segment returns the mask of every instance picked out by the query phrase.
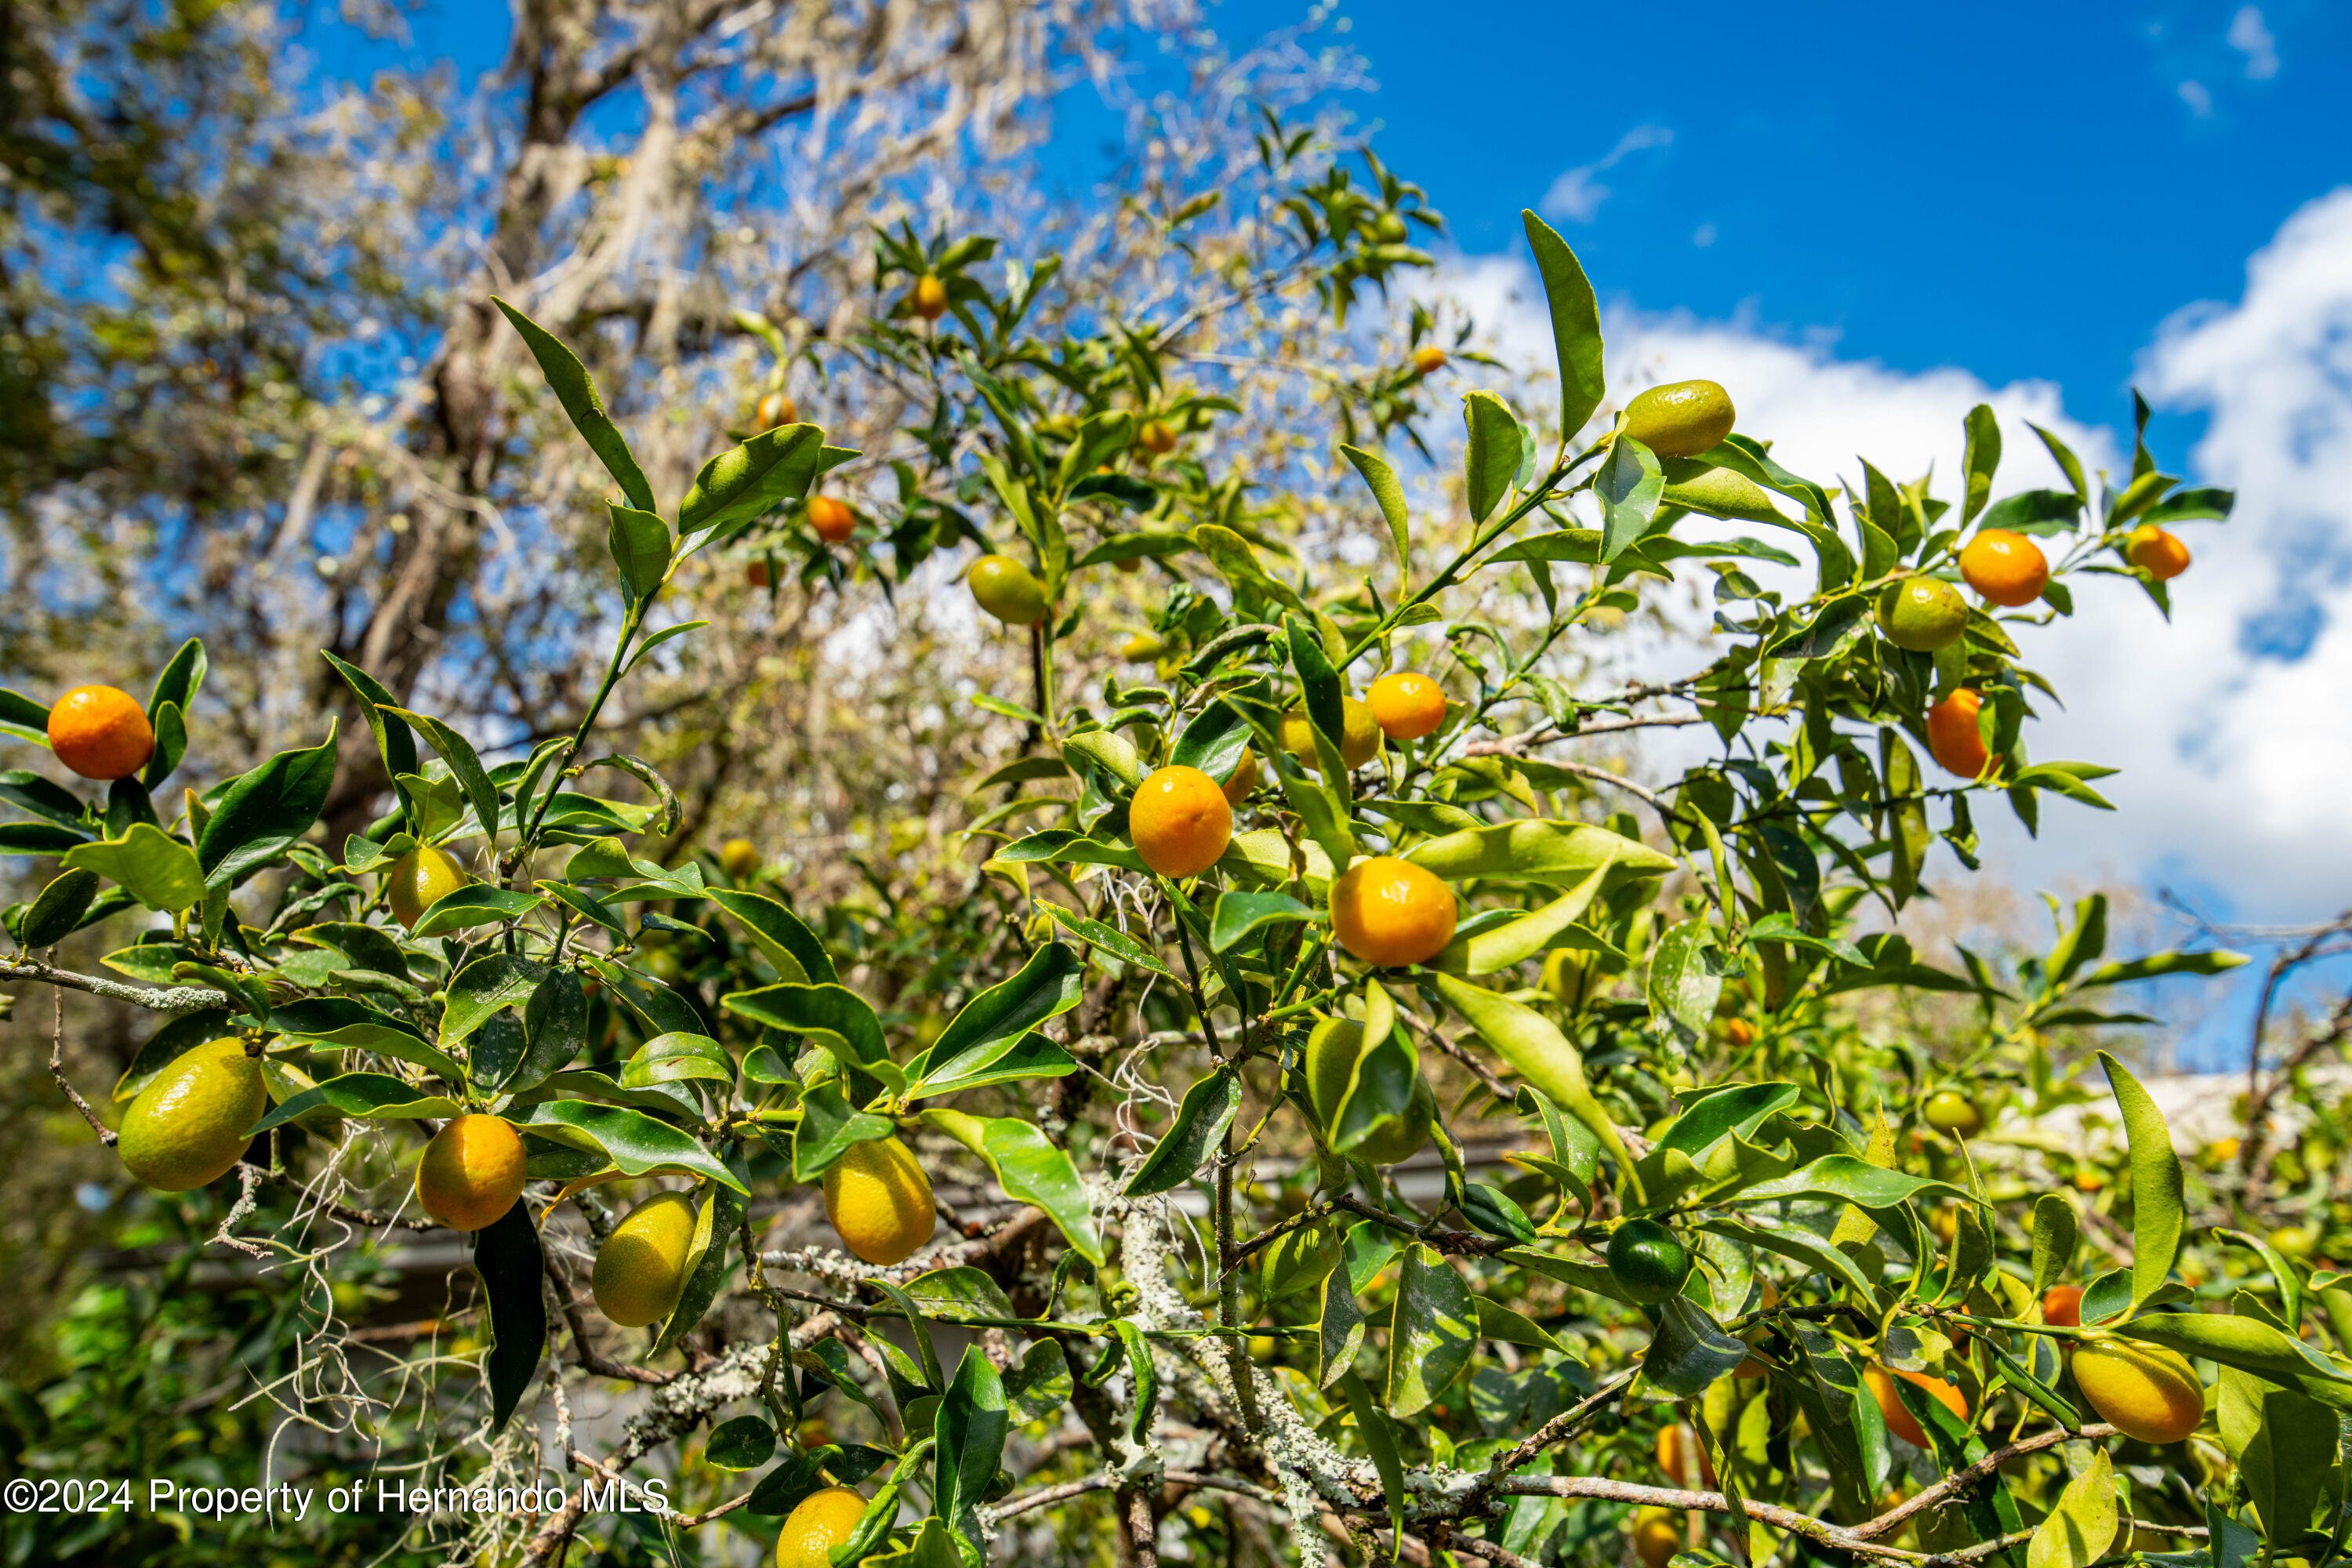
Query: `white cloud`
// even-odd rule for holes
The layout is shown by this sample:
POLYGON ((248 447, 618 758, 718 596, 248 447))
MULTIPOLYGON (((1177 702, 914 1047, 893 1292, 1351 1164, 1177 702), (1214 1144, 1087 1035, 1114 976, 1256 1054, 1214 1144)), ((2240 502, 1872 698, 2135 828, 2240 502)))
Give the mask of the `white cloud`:
POLYGON ((1715 244, 1718 237, 1717 226, 1711 221, 1702 223, 1694 233, 1692 242, 1695 247, 1705 248, 1715 244))
POLYGON ((2281 64, 2274 37, 2268 29, 2259 7, 2249 4, 2235 13, 2226 36, 2227 44, 2247 56, 2243 72, 2250 79, 2265 79, 2276 75, 2281 64))
POLYGON ((1598 176, 1636 152, 1670 145, 1675 138, 1672 128, 1644 123, 1627 132, 1608 154, 1597 162, 1570 169, 1559 175, 1538 205, 1547 216, 1583 223, 1592 222, 1601 203, 1612 194, 1611 188, 1599 181, 1598 176))
MULTIPOLYGON (((2228 526, 2183 525, 2196 564, 2173 584, 2171 624, 2125 578, 2078 578, 2075 617, 2023 636, 2026 657, 2064 696, 2064 709, 2045 701, 2027 740, 2035 757, 2095 760, 2123 769, 2098 786, 2119 809, 2103 814, 2045 798, 2042 838, 2030 842, 1996 799, 1978 813, 1994 869, 2026 886, 2184 880, 2220 890, 2240 919, 2287 921, 2333 913, 2352 884, 2352 836, 2344 832, 2346 780, 2352 777, 2352 729, 2339 716, 2352 680, 2352 187, 2308 205, 2252 260, 2240 302, 2190 307, 2167 324, 2139 367, 2142 384, 2163 405, 2208 410, 2211 423, 2193 455, 2191 481, 2238 488, 2240 506, 2228 526)), ((1732 390, 1744 430, 1771 440, 1783 465, 1827 483, 1859 476, 1858 453, 1900 481, 1934 467, 1946 498, 1959 463, 1961 416, 1979 400, 1992 404, 2005 435, 1998 491, 2056 485, 2055 468, 2023 421, 2052 426, 2091 467, 2119 474, 2128 464, 2110 433, 2069 416, 2056 384, 2028 381, 1994 388, 1958 367, 1911 373, 1836 356, 1832 341, 1800 342, 1763 332, 1753 323, 1614 311, 1607 323, 1613 391, 1619 399, 1650 383, 1705 374, 1732 390)), ((1465 258, 1447 280, 1509 362, 1549 381, 1551 350, 1540 285, 1517 257, 1465 258)), ((1623 649, 1624 662, 1647 669, 1687 671, 1698 650, 1664 638, 1623 649)), ((1650 760, 1661 768, 1698 739, 1686 733, 1650 760)))
POLYGON ((2198 119, 2210 119, 2214 114, 2214 105, 2211 93, 2202 83, 2194 79, 2181 81, 2178 89, 2179 96, 2198 119))

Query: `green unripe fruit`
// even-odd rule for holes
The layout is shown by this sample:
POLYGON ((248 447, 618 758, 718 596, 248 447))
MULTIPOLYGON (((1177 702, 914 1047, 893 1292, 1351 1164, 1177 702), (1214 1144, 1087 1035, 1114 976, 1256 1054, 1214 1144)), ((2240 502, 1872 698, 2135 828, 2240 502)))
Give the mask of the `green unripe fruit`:
POLYGON ((49 947, 75 931, 96 897, 101 880, 94 871, 78 868, 65 871, 43 888, 17 925, 19 943, 27 950, 49 947))
MULTIPOLYGON (((1305 1058, 1310 1100, 1328 1131, 1331 1131, 1363 1044, 1362 1024, 1344 1019, 1326 1019, 1311 1033, 1305 1058)), ((1343 1153, 1348 1157, 1375 1165, 1393 1164, 1409 1158, 1426 1143, 1436 1114, 1435 1100, 1425 1080, 1417 1079, 1406 1109, 1343 1153)))
POLYGON ((1932 652, 1952 644, 1964 631, 1968 616, 1967 604, 1957 587, 1934 577, 1914 576, 1888 585, 1880 595, 1876 610, 1877 620, 1885 637, 1898 647, 1911 651, 1932 652))
POLYGON ((1693 380, 1653 387, 1634 396, 1626 406, 1623 433, 1645 446, 1660 458, 1687 458, 1714 447, 1731 433, 1736 422, 1736 410, 1725 387, 1710 380, 1693 380))
POLYGON ((644 1327, 669 1315, 685 1284, 686 1268, 697 1224, 697 1209, 692 1198, 682 1193, 662 1193, 637 1206, 617 1225, 597 1252, 592 1274, 592 1289, 598 1309, 610 1321, 624 1327, 644 1327))
POLYGON ((1642 1305, 1658 1305, 1678 1294, 1691 1268, 1691 1255, 1671 1229, 1657 1221, 1638 1218, 1622 1222, 1610 1237, 1605 1255, 1611 1274, 1628 1298, 1642 1305))
POLYGON ((971 591, 982 609, 1008 626, 1032 626, 1045 618, 1047 607, 1044 587, 1027 567, 1010 556, 988 553, 974 563, 967 577, 971 591))
POLYGON ((1975 1137, 1983 1128, 1983 1116, 1977 1105, 1966 1096, 1955 1090, 1945 1090, 1930 1096, 1923 1110, 1923 1118, 1929 1126, 1940 1131, 1964 1138, 1975 1137))
POLYGON ((175 1193, 206 1185, 234 1167, 250 1142, 249 1130, 266 1110, 267 1097, 258 1059, 247 1054, 243 1039, 229 1037, 196 1046, 172 1061, 136 1096, 122 1121, 117 1148, 126 1170, 143 1185, 175 1193))
POLYGON ((1399 245, 1406 242, 1409 233, 1405 221, 1401 215, 1391 212, 1381 214, 1376 221, 1374 228, 1375 237, 1381 244, 1399 245))

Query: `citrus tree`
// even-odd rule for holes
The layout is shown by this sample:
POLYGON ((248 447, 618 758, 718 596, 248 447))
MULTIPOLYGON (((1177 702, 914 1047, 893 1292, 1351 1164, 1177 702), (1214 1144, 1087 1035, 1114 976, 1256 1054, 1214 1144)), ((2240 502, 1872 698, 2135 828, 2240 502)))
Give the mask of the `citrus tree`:
MULTIPOLYGON (((872 312, 841 353, 922 393, 913 450, 875 464, 787 421, 713 456, 680 496, 657 495, 573 353, 516 309, 503 313, 611 483, 612 646, 578 725, 495 767, 467 734, 338 659, 393 789, 389 813, 334 845, 311 831, 336 775, 335 735, 173 801, 205 655, 191 641, 137 700, 110 687, 0 699, 0 720, 93 787, 11 772, 0 849, 56 858, 55 879, 9 915, 9 973, 163 1015, 112 1093, 57 1083, 133 1179, 162 1194, 226 1188, 217 1246, 326 1287, 373 1233, 465 1232, 478 1281, 461 1342, 371 1373, 323 1289, 308 1292, 301 1418, 363 1438, 384 1406, 433 1413, 407 1550, 467 1538, 485 1561, 560 1562, 590 1546, 723 1558, 747 1533, 782 1567, 870 1560, 946 1565, 1003 1553, 1486 1562, 2015 1559, 2035 1567, 2332 1557, 2343 1533, 2336 1413, 2352 1405, 2337 1279, 2225 1226, 2135 1076, 2082 1044, 2146 1019, 2111 1010, 2114 987, 2240 963, 2218 951, 2107 960, 2105 902, 2076 904, 2043 954, 1936 968, 1891 929, 1939 838, 1972 866, 1975 810, 1998 800, 2033 827, 2047 796, 2102 808, 2095 764, 2028 758, 2025 641, 2102 574, 2156 595, 2188 563, 2168 525, 2225 515, 2227 493, 2179 489, 2138 444, 2129 476, 2095 476, 2042 432, 2069 487, 1995 497, 2000 429, 1974 410, 1956 501, 1870 468, 1837 490, 1784 469, 1710 381, 1610 399, 1594 291, 1565 242, 1528 216, 1559 353, 1558 407, 1541 433, 1495 392, 1468 392, 1460 475, 1413 498, 1382 448, 1412 444, 1449 353, 1415 310, 1391 366, 1332 390, 1346 468, 1244 466, 1240 405, 1188 385, 1175 327, 1117 312, 1029 330, 1051 259, 987 277, 989 239, 879 234, 872 312), (604 705, 709 628, 664 606, 708 563, 799 593, 955 559, 978 608, 1029 649, 1025 682, 969 698, 1017 754, 970 785, 968 880, 923 912, 801 902, 749 842, 656 860, 680 805, 660 769, 598 744, 604 705), (1714 657, 1680 679, 1580 686, 1561 674, 1624 616, 1695 580, 1716 603, 1714 657), (1559 753, 1581 741, 1706 725, 1720 749, 1658 788, 1559 753), (1377 527, 1374 565, 1284 548, 1284 498, 1322 481, 1377 527), (2011 1119, 2107 1107, 2118 1155, 1999 1135, 2011 1119), (151 927, 88 975, 42 955, 79 929, 136 910, 151 927), (1955 1002, 1934 1042, 1887 1028, 1875 1000, 1955 1002), (593 1438, 574 1417, 586 1387, 639 1393, 593 1438), (1151 605, 1108 661, 1115 590, 1151 605), (774 1228, 822 1205, 814 1245, 774 1228)), ((1332 317, 1420 263, 1421 194, 1379 168, 1302 170, 1254 248, 1223 257, 1235 293, 1297 289, 1332 317)), ((137 1518, 33 1521, 58 1542, 160 1540, 137 1518)))

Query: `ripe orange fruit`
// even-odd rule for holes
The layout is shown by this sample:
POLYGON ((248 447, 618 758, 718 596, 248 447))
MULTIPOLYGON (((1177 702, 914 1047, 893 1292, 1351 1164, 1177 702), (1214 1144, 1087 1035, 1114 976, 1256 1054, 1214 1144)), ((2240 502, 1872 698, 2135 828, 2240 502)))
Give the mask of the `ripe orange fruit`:
POLYGON ((1202 770, 1181 765, 1160 768, 1145 779, 1137 791, 1128 814, 1131 839, 1139 857, 1156 873, 1174 879, 1194 876, 1216 863, 1232 837, 1232 807, 1220 785, 1202 770))
POLYGON ((949 306, 949 295, 945 283, 935 275, 927 273, 918 279, 911 292, 911 303, 914 313, 927 321, 936 321, 947 312, 949 306))
MULTIPOLYGON (((1382 728, 1370 705, 1352 697, 1343 697, 1343 731, 1339 749, 1343 766, 1350 770, 1364 766, 1379 755, 1382 748, 1382 728)), ((1319 772, 1319 756, 1315 742, 1313 726, 1304 707, 1291 710, 1282 720, 1278 736, 1284 748, 1310 771, 1319 772)))
POLYGON ((1717 1480, 1710 1460, 1689 1429, 1676 1423, 1661 1428, 1654 1446, 1657 1461, 1672 1487, 1693 1489, 1716 1488, 1717 1480))
POLYGON ((2048 563, 2040 548, 2030 538, 2008 530, 1984 529, 1960 552, 1958 564, 1968 585, 1991 603, 2007 608, 2023 605, 2039 597, 2049 578, 2048 563))
POLYGON ((1946 770, 1961 777, 1973 778, 1981 774, 1989 758, 1978 724, 1983 700, 1977 690, 1962 688, 1931 708, 1926 721, 1931 755, 1946 770))
POLYGON ((1710 380, 1693 380, 1652 387, 1634 396, 1626 406, 1624 433, 1662 457, 1690 457, 1713 447, 1733 430, 1737 413, 1725 387, 1710 380))
POLYGON ((828 496, 820 495, 808 498, 805 509, 810 525, 820 537, 829 542, 840 542, 848 539, 856 528, 856 520, 849 507, 842 501, 828 496))
POLYGON ((465 872, 452 857, 434 846, 422 846, 395 859, 386 877, 388 900, 393 914, 407 929, 413 930, 426 910, 442 898, 469 881, 465 872))
POLYGON ((1889 1429, 1916 1447, 1929 1448, 1928 1436, 1895 1393, 1893 1379, 1897 1377, 1922 1388, 1965 1423, 1969 1415, 1967 1400, 1953 1384, 1919 1373, 1887 1369, 1874 1363, 1864 1367, 1864 1380, 1874 1395, 1889 1429))
POLYGON ((746 568, 746 580, 749 585, 755 589, 765 589, 770 586, 772 579, 768 563, 763 559, 754 559, 748 563, 746 568))
POLYGON ((1746 1019, 1735 1017, 1727 1021, 1725 1025, 1725 1036, 1727 1042, 1736 1048, 1744 1048, 1754 1042, 1756 1036, 1755 1028, 1746 1019))
POLYGON ((1329 891, 1329 910, 1334 936, 1348 952, 1366 962, 1385 967, 1418 963, 1433 956, 1450 942, 1458 918, 1454 897, 1444 882, 1425 868, 1399 858, 1382 856, 1362 859, 1332 881, 1329 891))
POLYGON ((2084 1289, 2079 1285, 2061 1284, 2051 1288, 2042 1300, 2043 1322, 2053 1326, 2080 1327, 2080 1305, 2084 1289))
POLYGON ((451 1229, 481 1231, 503 1216, 520 1196, 526 1180, 526 1153, 520 1136, 507 1121, 494 1115, 468 1114, 453 1118, 431 1139, 414 1173, 418 1202, 428 1215, 451 1229))
POLYGON ((835 1486, 813 1493, 794 1507, 779 1535, 775 1555, 775 1568, 830 1568, 829 1551, 850 1539, 865 1510, 867 1500, 851 1487, 835 1486))
POLYGON ((982 609, 1007 625, 1032 626, 1045 618, 1047 607, 1043 585, 1025 565, 1011 557, 993 553, 982 556, 971 566, 966 581, 982 609))
POLYGON ((795 404, 788 393, 779 390, 765 395, 756 406, 754 422, 758 429, 762 432, 795 422, 797 411, 795 404))
POLYGON ((760 851, 749 839, 738 837, 727 841, 720 849, 719 858, 722 868, 729 876, 740 879, 749 877, 759 868, 762 862, 760 851))
POLYGON ((1177 433, 1165 422, 1154 419, 1146 423, 1139 433, 1139 443, 1153 455, 1165 455, 1173 450, 1178 442, 1177 433))
POLYGON ((825 1173, 822 1184, 826 1216, 850 1252, 868 1264, 886 1266, 900 1262, 931 1239, 937 1222, 930 1183, 910 1151, 896 1136, 855 1143, 825 1173))
POLYGON ((1948 646, 1962 636, 1969 615, 1965 601, 1956 587, 1937 578, 1915 575, 1886 585, 1876 605, 1877 621, 1888 640, 1907 650, 1931 652, 1948 646))
POLYGON ((1220 787, 1230 805, 1238 806, 1257 785, 1259 770, 1253 752, 1244 751, 1234 771, 1220 787))
POLYGON ((1423 376, 1434 374, 1447 363, 1448 356, 1444 349, 1432 344, 1415 349, 1412 355, 1412 363, 1415 372, 1423 376))
POLYGON ((1644 1509, 1633 1532, 1634 1551, 1644 1568, 1664 1568, 1683 1546, 1683 1533, 1665 1510, 1644 1509))
POLYGON ((1398 671, 1383 675, 1375 681, 1368 692, 1368 703, 1381 731, 1391 741, 1411 741, 1433 732, 1444 721, 1448 703, 1443 689, 1434 680, 1415 672, 1398 671))
POLYGON ((2076 1349, 2069 1362, 2076 1384, 2102 1418, 2133 1438, 2158 1445, 2179 1441, 2196 1429, 2203 1417, 2205 1391, 2188 1359, 2167 1347, 2114 1338, 2076 1349))
POLYGON ((110 782, 134 773, 145 765, 153 751, 153 731, 145 711, 127 693, 108 685, 87 685, 68 690, 51 708, 46 731, 52 749, 59 761, 81 777, 110 782))
POLYGON ((2147 572, 2158 581, 2167 581, 2186 571, 2191 563, 2190 553, 2177 537, 2155 524, 2145 523, 2135 528, 2127 537, 2124 552, 2130 563, 2147 572))

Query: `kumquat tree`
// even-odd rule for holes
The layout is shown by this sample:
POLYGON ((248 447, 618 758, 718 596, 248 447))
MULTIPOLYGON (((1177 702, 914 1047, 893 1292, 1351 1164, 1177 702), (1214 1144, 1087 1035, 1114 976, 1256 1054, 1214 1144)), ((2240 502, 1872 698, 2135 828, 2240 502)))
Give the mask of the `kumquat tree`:
MULTIPOLYGON (((331 841, 319 820, 346 757, 334 729, 203 788, 205 646, 71 689, 0 693, 0 723, 50 755, 0 777, 0 848, 39 868, 0 973, 57 1003, 55 1090, 186 1242, 138 1331, 0 1400, 10 1452, 10 1562, 851 1563, 1991 1563, 2021 1568, 2329 1563, 2343 1548, 2352 1280, 2272 1245, 2276 1209, 2234 1168, 2179 1155, 2158 1103, 2116 1057, 2134 984, 2243 963, 2221 949, 2111 956, 2104 899, 2061 906, 2048 951, 1935 966, 1894 929, 1939 840, 1971 868, 1979 811, 2103 808, 2097 764, 2026 755, 2028 713, 2066 729, 2030 650, 2079 592, 2168 593, 2189 557, 2170 529, 2227 516, 2229 493, 2181 488, 2138 446, 2128 475, 2093 473, 2042 431, 2066 489, 2000 491, 2000 429, 1977 408, 1948 498, 1864 463, 1834 485, 1786 469, 1722 384, 1612 382, 1593 286, 1559 235, 1527 215, 1558 362, 1541 416, 1404 292, 1439 222, 1413 186, 1268 120, 1264 207, 1189 258, 1214 286, 1181 313, 1066 300, 1056 260, 908 224, 878 231, 860 319, 806 351, 913 411, 871 454, 833 445, 782 395, 673 494, 659 490, 573 348, 594 321, 498 308, 542 379, 515 396, 563 416, 606 477, 605 656, 580 675, 577 721, 495 765, 488 738, 332 655, 387 780, 374 821, 331 841), (623 693, 683 681, 747 578, 769 604, 881 581, 898 599, 968 594, 1009 647, 941 722, 991 735, 950 857, 918 898, 889 879, 820 900, 745 840, 685 843, 667 764, 611 749, 599 722, 623 693), (1311 317, 1335 331, 1395 284, 1377 370, 1312 382, 1313 444, 1283 446, 1226 363, 1311 317), (1697 587, 1714 608, 1687 674, 1622 684, 1591 675, 1602 638, 1697 587), (152 1016, 120 1081, 75 1080, 65 1058, 63 995, 152 1016), (72 1437, 206 1334, 244 1342, 112 1447, 72 1437), (448 1296, 404 1337, 361 1321, 402 1251, 441 1247, 448 1296), (1668 728, 1706 738, 1677 778, 1644 786, 1591 748, 1668 728), (172 1463, 185 1485, 119 1503, 84 1483, 172 1463), (209 1518, 196 1490, 268 1489, 271 1522, 209 1518), (111 921, 102 974, 60 964, 58 945, 111 921), (247 1304, 205 1330, 172 1297, 207 1289, 247 1304), (1379 545, 1376 554, 1302 542, 1309 511, 1379 545), (2114 1140, 2000 1136, 2060 1111, 2114 1140), (1462 393, 1458 475, 1434 412, 1462 393)), ((1150 219, 1172 234, 1215 205, 1205 195, 1150 219)), ((746 306, 740 327, 786 353, 785 333, 746 306)))

